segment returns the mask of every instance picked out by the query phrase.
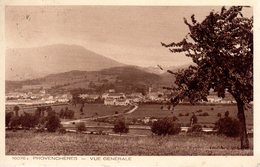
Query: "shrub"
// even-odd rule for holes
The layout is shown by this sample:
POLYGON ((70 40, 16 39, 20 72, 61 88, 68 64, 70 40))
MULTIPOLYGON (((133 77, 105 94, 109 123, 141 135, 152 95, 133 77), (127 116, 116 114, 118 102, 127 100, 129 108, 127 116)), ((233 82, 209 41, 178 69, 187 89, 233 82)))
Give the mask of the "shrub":
POLYGON ((229 117, 229 111, 226 111, 225 113, 225 117, 229 117))
POLYGON ((77 124, 77 130, 78 132, 82 132, 87 130, 84 122, 81 122, 77 124))
POLYGON ((193 113, 190 119, 190 123, 191 127, 193 124, 197 124, 198 120, 197 116, 193 113))
POLYGON ((180 112, 178 116, 180 117, 185 116, 181 113, 180 112))
POLYGON ((15 129, 19 127, 21 123, 20 118, 19 116, 13 116, 15 117, 11 118, 10 123, 10 127, 13 129, 15 129))
POLYGON ((215 129, 217 130, 219 134, 223 134, 229 137, 238 137, 240 133, 239 128, 239 121, 236 119, 228 117, 224 117, 226 118, 220 118, 215 124, 214 130, 215 129))
POLYGON ((179 119, 175 116, 173 116, 172 119, 172 121, 178 121, 179 119))
POLYGON ((119 134, 124 133, 128 133, 129 129, 128 125, 124 122, 126 121, 120 120, 119 120, 115 122, 113 130, 115 133, 121 133, 119 134))
POLYGON ((211 109, 212 110, 214 110, 213 106, 211 109))
POLYGON ((43 133, 45 131, 43 127, 41 127, 37 129, 33 132, 36 133, 43 133))
POLYGON ((195 112, 199 113, 202 112, 202 109, 200 109, 195 112))
POLYGON ((36 116, 34 116, 30 114, 25 113, 25 114, 21 116, 20 120, 21 122, 21 126, 24 128, 34 128, 38 123, 39 119, 36 119, 36 116))
POLYGON ((185 116, 189 116, 189 113, 186 113, 185 116))
POLYGON ((58 132, 61 134, 65 134, 66 133, 66 129, 64 127, 60 127, 62 128, 59 128, 58 132))
POLYGON ((222 116, 220 112, 219 114, 218 112, 217 117, 221 117, 222 116))
POLYGON ((210 115, 206 112, 205 112, 200 115, 202 116, 208 116, 210 115))
POLYGON ((154 122, 151 127, 151 131, 155 134, 160 136, 163 135, 163 136, 168 135, 173 135, 178 134, 181 130, 180 125, 181 124, 177 123, 171 119, 167 118, 165 118, 154 122))
POLYGON ((56 132, 56 131, 60 126, 60 120, 58 116, 54 114, 51 114, 51 115, 47 117, 46 127, 49 132, 56 132))
POLYGON ((202 126, 199 124, 194 124, 190 129, 189 127, 188 132, 191 133, 197 133, 202 132, 202 126))
POLYGON ((14 113, 13 112, 9 112, 5 114, 5 126, 8 127, 9 127, 9 125, 11 121, 11 119, 14 115, 14 113))

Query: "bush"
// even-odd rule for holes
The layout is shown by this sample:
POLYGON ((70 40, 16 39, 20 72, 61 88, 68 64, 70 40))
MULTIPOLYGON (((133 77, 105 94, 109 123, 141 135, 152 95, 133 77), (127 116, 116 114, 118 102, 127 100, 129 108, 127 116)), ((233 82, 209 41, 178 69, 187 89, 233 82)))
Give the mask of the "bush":
POLYGON ((219 134, 223 134, 229 137, 238 137, 240 133, 239 128, 239 121, 236 119, 228 117, 224 117, 226 118, 220 118, 215 124, 214 130, 215 129, 217 130, 219 134))
POLYGON ((9 112, 5 114, 5 126, 8 127, 9 127, 9 125, 11 121, 11 119, 14 115, 14 113, 13 112, 9 112))
POLYGON ((124 133, 128 133, 129 132, 129 128, 127 124, 126 125, 125 121, 121 120, 119 120, 115 122, 113 130, 115 133, 121 133, 119 134, 124 133))
POLYGON ((43 133, 45 131, 43 127, 41 127, 37 129, 33 132, 36 133, 43 133))
POLYGON ((173 116, 172 119, 172 121, 178 121, 179 119, 175 116, 173 116))
POLYGON ((181 113, 180 112, 178 116, 180 117, 185 116, 181 113))
POLYGON ((225 117, 229 117, 229 111, 226 111, 225 113, 225 117))
POLYGON ((21 126, 24 128, 33 128, 38 124, 38 120, 40 119, 35 118, 37 117, 30 114, 25 113, 25 114, 21 116, 20 120, 21 122, 21 126))
POLYGON ((82 132, 87 130, 84 122, 81 122, 77 124, 77 130, 78 132, 82 132))
POLYGON ((55 114, 51 114, 51 115, 47 117, 46 127, 49 132, 56 132, 56 131, 60 126, 60 121, 59 117, 55 114))
POLYGON ((65 134, 66 133, 66 129, 61 125, 59 129, 58 130, 59 133, 61 134, 65 134))
POLYGON ((11 129, 16 129, 20 126, 21 122, 20 117, 18 116, 14 116, 12 119, 11 117, 10 124, 11 129))
POLYGON ((190 129, 189 127, 188 132, 191 133, 197 133, 202 132, 202 126, 199 124, 194 124, 190 129))
POLYGON ((163 135, 163 136, 168 135, 173 135, 178 134, 181 130, 180 124, 178 123, 177 123, 171 119, 167 118, 165 118, 154 122, 151 127, 151 131, 155 134, 160 136, 163 135))
POLYGON ((205 112, 200 115, 202 116, 208 116, 210 115, 206 112, 205 112))
POLYGON ((218 112, 217 117, 221 117, 222 116, 220 112, 219 114, 218 112))
POLYGON ((190 119, 190 123, 191 127, 193 124, 197 124, 198 120, 197 116, 193 113, 190 119))
POLYGON ((189 116, 189 113, 186 113, 185 116, 189 116))
POLYGON ((200 109, 195 112, 199 113, 203 111, 202 110, 200 109))

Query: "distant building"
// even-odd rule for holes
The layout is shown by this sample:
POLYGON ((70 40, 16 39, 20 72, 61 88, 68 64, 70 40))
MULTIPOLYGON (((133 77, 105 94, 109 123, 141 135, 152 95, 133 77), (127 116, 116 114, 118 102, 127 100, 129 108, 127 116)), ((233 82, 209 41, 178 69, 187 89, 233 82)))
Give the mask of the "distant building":
POLYGON ((123 93, 109 93, 107 97, 108 98, 118 99, 122 98, 126 98, 125 94, 123 93))
POLYGON ((115 93, 115 89, 109 89, 108 92, 111 93, 115 93))
POLYGON ((81 94, 80 93, 79 98, 84 99, 88 98, 90 96, 87 94, 81 94))
POLYGON ((144 99, 144 95, 143 97, 142 93, 133 93, 126 96, 126 98, 130 100, 129 101, 136 103, 142 102, 144 99))
POLYGON ((127 100, 125 94, 123 93, 108 93, 105 97, 104 101, 104 105, 112 105, 125 106, 131 103, 129 101, 128 98, 127 100))

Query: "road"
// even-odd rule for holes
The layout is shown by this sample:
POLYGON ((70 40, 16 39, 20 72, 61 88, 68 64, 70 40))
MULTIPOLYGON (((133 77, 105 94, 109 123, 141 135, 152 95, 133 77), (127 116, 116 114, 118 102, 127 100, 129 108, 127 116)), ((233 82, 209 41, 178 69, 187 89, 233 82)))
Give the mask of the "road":
POLYGON ((74 122, 74 123, 78 123, 80 122, 93 120, 112 117, 123 115, 127 115, 132 113, 139 107, 136 105, 133 106, 135 107, 130 110, 124 113, 116 114, 102 116, 94 117, 87 118, 74 120, 66 121, 62 121, 61 124, 65 125, 70 124, 74 122))

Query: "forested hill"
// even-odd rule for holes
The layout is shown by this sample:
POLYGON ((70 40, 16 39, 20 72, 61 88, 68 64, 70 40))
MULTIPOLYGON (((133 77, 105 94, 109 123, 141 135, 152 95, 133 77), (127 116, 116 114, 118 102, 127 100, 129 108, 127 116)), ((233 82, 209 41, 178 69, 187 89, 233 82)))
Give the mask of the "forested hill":
POLYGON ((109 68, 97 71, 81 71, 75 70, 67 72, 48 75, 45 77, 40 78, 31 80, 17 81, 6 81, 6 91, 9 91, 17 89, 23 89, 23 90, 36 88, 55 89, 72 90, 70 89, 82 88, 92 90, 97 92, 101 92, 107 89, 116 89, 117 91, 121 91, 125 92, 130 91, 137 91, 139 92, 147 90, 151 86, 159 86, 163 78, 159 75, 147 72, 137 67, 133 66, 123 66, 121 67, 117 67, 109 68))

